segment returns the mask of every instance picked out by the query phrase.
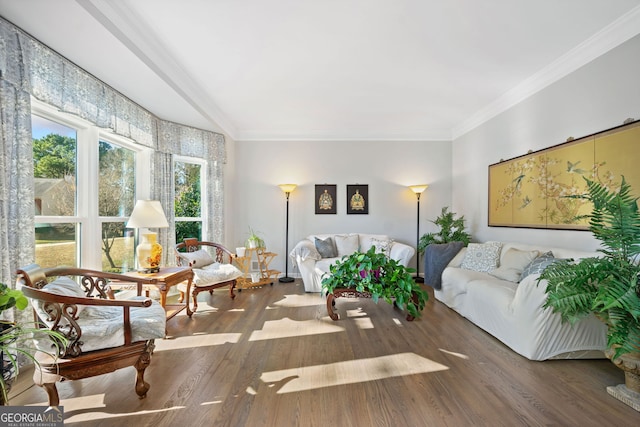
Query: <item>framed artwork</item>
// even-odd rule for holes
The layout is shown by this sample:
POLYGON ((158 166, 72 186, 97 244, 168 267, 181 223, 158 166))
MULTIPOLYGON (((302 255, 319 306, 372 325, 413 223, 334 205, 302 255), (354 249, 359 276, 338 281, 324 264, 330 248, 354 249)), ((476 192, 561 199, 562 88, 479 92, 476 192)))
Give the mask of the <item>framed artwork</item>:
POLYGON ((619 189, 621 175, 634 188, 640 188, 640 172, 637 165, 640 161, 640 120, 625 125, 577 139, 572 139, 564 143, 494 164, 489 166, 488 226, 588 230, 588 221, 582 216, 590 214, 592 206, 587 200, 565 197, 587 193, 587 186, 584 178, 595 179, 609 188, 619 189))
POLYGON ((368 185, 354 184, 356 185, 347 185, 347 214, 368 214, 369 206, 368 189, 368 185))
POLYGON ((335 185, 321 184, 323 185, 315 185, 315 199, 314 203, 315 207, 315 214, 336 214, 337 212, 336 204, 337 200, 336 193, 337 186, 335 185))

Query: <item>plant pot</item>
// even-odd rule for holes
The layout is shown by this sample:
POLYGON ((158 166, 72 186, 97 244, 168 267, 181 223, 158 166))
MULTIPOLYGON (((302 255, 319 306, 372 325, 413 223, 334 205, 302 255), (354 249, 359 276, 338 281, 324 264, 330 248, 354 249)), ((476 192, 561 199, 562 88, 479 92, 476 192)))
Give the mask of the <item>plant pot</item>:
POLYGON ((237 257, 241 257, 240 258, 244 257, 246 252, 246 248, 244 247, 237 247, 236 249, 236 253, 237 257))
POLYGON ((612 396, 640 412, 640 353, 626 353, 613 360, 614 351, 610 349, 606 349, 605 354, 616 366, 624 371, 625 377, 625 384, 620 384, 616 386, 611 386, 607 387, 607 392, 612 396))
MULTIPOLYGON (((16 375, 16 367, 11 360, 7 351, 7 347, 18 339, 14 337, 10 339, 2 339, 2 347, 0 350, 0 356, 1 366, 0 375, 2 375, 2 381, 4 390, 0 390, 0 405, 4 406, 9 402, 5 399, 5 395, 8 395, 16 375)), ((0 335, 11 334, 16 327, 15 324, 2 321, 0 321, 0 335)), ((12 352, 12 356, 15 360, 17 356, 17 352, 12 352)))

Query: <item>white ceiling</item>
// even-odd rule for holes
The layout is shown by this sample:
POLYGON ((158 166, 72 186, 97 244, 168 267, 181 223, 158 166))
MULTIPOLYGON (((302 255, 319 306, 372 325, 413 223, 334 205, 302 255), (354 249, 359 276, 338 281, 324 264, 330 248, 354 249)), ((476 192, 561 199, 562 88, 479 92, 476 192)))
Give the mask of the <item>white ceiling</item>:
POLYGON ((163 119, 225 133, 237 140, 448 140, 460 135, 623 42, 640 33, 640 0, 225 0, 0 0, 0 15, 10 21, 163 119))

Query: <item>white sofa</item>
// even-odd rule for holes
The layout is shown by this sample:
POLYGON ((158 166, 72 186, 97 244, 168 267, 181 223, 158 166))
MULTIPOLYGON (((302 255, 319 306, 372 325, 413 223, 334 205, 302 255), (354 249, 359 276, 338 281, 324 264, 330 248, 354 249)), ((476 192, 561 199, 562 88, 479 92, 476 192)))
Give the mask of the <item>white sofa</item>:
MULTIPOLYGON (((604 358, 602 351, 606 348, 606 325, 593 316, 581 320, 575 324, 562 323, 560 316, 549 309, 542 309, 546 299, 546 281, 538 282, 539 274, 535 270, 520 281, 518 270, 522 272, 525 252, 535 251, 542 254, 552 251, 554 258, 578 258, 598 256, 598 253, 586 252, 557 248, 540 247, 517 243, 503 243, 499 254, 500 270, 488 272, 475 271, 464 267, 470 248, 463 248, 449 263, 442 273, 441 280, 441 288, 434 290, 434 297, 501 341, 516 352, 531 360, 593 358, 604 358), (510 269, 509 263, 513 261, 515 255, 520 258, 520 265, 510 269), (511 256, 510 260, 505 260, 505 256, 511 256), (506 277, 515 273, 515 277, 506 277)), ((476 252, 477 246, 471 251, 476 252)))
POLYGON ((329 266, 339 259, 356 251, 365 252, 375 245, 381 251, 387 252, 390 258, 394 259, 406 267, 415 253, 415 249, 408 245, 397 242, 385 235, 356 233, 344 234, 317 234, 311 235, 297 243, 289 255, 300 272, 306 292, 322 292, 322 276, 329 271, 329 266), (326 244, 334 243, 335 252, 331 254, 324 250, 319 251, 316 245, 316 238, 325 243, 321 248, 326 248, 326 244), (323 255, 335 255, 324 257, 323 255))

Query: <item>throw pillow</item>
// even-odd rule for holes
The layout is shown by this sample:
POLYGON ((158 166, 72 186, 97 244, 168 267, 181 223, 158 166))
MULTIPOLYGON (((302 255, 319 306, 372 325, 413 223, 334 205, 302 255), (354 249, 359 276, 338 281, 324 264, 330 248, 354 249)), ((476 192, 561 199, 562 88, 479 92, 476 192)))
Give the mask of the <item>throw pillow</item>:
MULTIPOLYGON (((86 297, 86 296, 82 288, 79 284, 69 277, 61 276, 44 286, 41 290, 54 294, 71 297, 86 297)), ((34 305, 39 317, 42 319, 49 317, 43 309, 45 302, 40 300, 34 300, 34 305)), ((86 307, 82 305, 77 305, 77 316, 86 307)))
POLYGON ((339 257, 347 256, 359 250, 359 236, 356 234, 351 234, 347 235, 335 235, 334 240, 339 257))
POLYGON ((393 239, 387 239, 381 240, 383 239, 372 238, 372 246, 376 247, 375 252, 387 254, 385 255, 389 256, 391 247, 393 245, 394 241, 393 239))
POLYGON ((190 267, 194 267, 201 268, 214 262, 214 260, 211 256, 208 251, 204 249, 201 249, 196 251, 192 252, 179 253, 179 256, 187 261, 190 267))
POLYGON ((520 280, 524 280, 527 276, 535 274, 541 274, 547 266, 553 263, 559 259, 556 259, 551 251, 549 251, 539 256, 533 260, 531 262, 528 266, 523 269, 520 280))
POLYGON ((482 244, 476 243, 471 243, 467 246, 467 250, 461 265, 461 268, 481 272, 488 272, 498 267, 500 251, 502 247, 502 242, 487 242, 482 244))
POLYGON ((516 283, 519 282, 521 276, 521 272, 517 269, 505 267, 499 267, 499 268, 489 271, 489 274, 499 279, 516 283))
POLYGON ((322 258, 333 258, 337 256, 337 252, 332 238, 328 237, 324 240, 320 239, 316 237, 315 240, 315 246, 318 252, 322 258))
POLYGON ((499 267, 489 272, 493 276, 505 280, 513 282, 519 282, 523 269, 529 265, 539 254, 539 251, 535 250, 531 251, 525 251, 514 248, 509 248, 504 254, 501 259, 501 262, 499 267))

